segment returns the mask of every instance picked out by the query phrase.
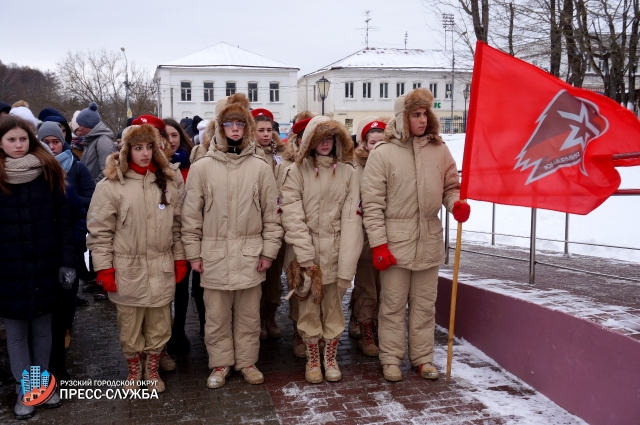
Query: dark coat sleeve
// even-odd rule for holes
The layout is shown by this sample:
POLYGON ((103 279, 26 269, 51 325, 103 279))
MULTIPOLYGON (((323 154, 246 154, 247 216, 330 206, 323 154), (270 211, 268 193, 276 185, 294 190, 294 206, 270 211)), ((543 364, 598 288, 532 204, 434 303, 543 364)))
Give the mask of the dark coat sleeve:
POLYGON ((72 223, 71 224, 69 203, 67 201, 65 193, 60 192, 56 192, 53 194, 54 198, 54 210, 55 222, 57 226, 58 243, 60 248, 60 266, 64 266, 72 268, 76 268, 77 263, 76 260, 75 249, 72 236, 73 232, 72 223))
POLYGON ((79 197, 85 210, 88 210, 94 191, 95 191, 96 183, 86 165, 82 164, 82 163, 78 161, 74 164, 77 166, 76 174, 78 179, 76 189, 79 197))
POLYGON ((66 195, 69 211, 69 218, 71 229, 71 241, 77 251, 86 251, 86 237, 87 233, 86 216, 87 212, 83 205, 82 200, 72 186, 67 185, 66 191, 66 195))

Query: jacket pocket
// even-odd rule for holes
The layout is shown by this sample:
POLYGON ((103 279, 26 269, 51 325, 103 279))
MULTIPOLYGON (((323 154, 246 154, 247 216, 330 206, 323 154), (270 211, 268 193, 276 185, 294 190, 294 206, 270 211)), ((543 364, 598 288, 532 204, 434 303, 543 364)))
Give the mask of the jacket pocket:
POLYGON ((260 200, 258 184, 256 184, 258 183, 254 184, 253 193, 253 201, 254 205, 258 212, 261 212, 260 200))
POLYGON ((203 267, 204 271, 203 276, 204 283, 226 283, 228 279, 228 272, 227 261, 224 260, 227 255, 227 250, 226 241, 220 241, 203 239, 201 247, 201 256, 203 263, 203 267))
POLYGON ((262 278, 265 272, 258 272, 257 269, 260 255, 263 249, 262 239, 255 239, 258 243, 251 242, 251 244, 246 245, 241 249, 242 257, 242 265, 241 276, 243 282, 253 282, 262 278))
POLYGON ((213 201, 213 194, 211 188, 209 184, 207 184, 206 189, 204 194, 205 196, 205 212, 209 212, 211 208, 213 201))

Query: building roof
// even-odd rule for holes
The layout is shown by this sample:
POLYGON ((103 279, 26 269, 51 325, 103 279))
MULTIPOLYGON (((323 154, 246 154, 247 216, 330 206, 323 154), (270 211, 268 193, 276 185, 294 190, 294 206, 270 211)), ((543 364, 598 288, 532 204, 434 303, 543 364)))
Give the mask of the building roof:
POLYGON ((285 69, 298 70, 299 68, 281 63, 265 57, 228 44, 224 42, 220 42, 216 44, 181 58, 164 64, 158 65, 158 68, 163 67, 194 68, 244 68, 285 69))
MULTIPOLYGON (((387 70, 389 69, 451 71, 451 64, 452 52, 443 50, 413 49, 385 48, 381 48, 370 47, 361 50, 338 61, 306 75, 307 76, 332 70, 349 68, 366 69, 376 69, 387 70)), ((456 69, 462 70, 471 71, 472 67, 463 63, 461 58, 456 57, 456 69)))

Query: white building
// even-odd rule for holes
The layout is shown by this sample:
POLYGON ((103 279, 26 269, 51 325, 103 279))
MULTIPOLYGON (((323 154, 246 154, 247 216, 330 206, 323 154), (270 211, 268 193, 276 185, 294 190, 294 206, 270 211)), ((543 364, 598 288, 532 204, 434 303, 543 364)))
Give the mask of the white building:
MULTIPOLYGON (((367 116, 393 116, 393 105, 396 98, 416 87, 429 88, 435 96, 434 111, 439 117, 452 117, 452 107, 451 85, 452 77, 452 51, 434 50, 383 48, 367 48, 359 51, 341 60, 331 64, 298 79, 298 109, 321 113, 322 103, 316 89, 316 81, 323 77, 331 82, 329 93, 324 102, 325 114, 343 123, 353 133, 361 119, 367 116)), ((471 84, 472 66, 463 64, 456 58, 453 94, 453 115, 461 119, 467 106, 462 92, 471 84)))
POLYGON ((298 68, 281 63, 230 45, 223 42, 176 60, 157 66, 155 77, 158 84, 160 117, 172 117, 178 120, 184 117, 192 117, 197 114, 204 119, 212 119, 215 115, 215 105, 218 100, 233 93, 245 93, 250 101, 251 108, 266 108, 272 112, 275 120, 281 124, 281 131, 286 131, 292 118, 296 113, 296 81, 298 68))

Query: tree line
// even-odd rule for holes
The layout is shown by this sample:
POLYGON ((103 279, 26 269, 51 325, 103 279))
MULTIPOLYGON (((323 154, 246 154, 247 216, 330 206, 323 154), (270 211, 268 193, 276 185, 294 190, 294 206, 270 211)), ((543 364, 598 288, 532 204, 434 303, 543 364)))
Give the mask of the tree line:
POLYGON ((634 107, 637 101, 635 76, 638 63, 640 0, 442 0, 438 2, 422 1, 426 9, 435 14, 454 14, 456 41, 465 45, 468 54, 473 55, 476 40, 483 41, 505 52, 528 61, 534 57, 541 57, 548 66, 547 71, 577 87, 582 87, 588 73, 594 74, 601 79, 605 95, 630 107, 634 107))
MULTIPOLYGON (((43 71, 25 66, 0 62, 0 101, 11 104, 20 99, 26 100, 35 116, 45 107, 54 107, 70 121, 75 111, 87 108, 90 102, 96 102, 103 122, 110 128, 117 131, 125 126, 127 118, 125 76, 125 61, 121 54, 103 49, 98 51, 68 52, 64 58, 57 63, 54 71, 43 71)), ((134 117, 140 114, 156 114, 157 86, 150 73, 131 62, 128 69, 130 108, 134 117)))

